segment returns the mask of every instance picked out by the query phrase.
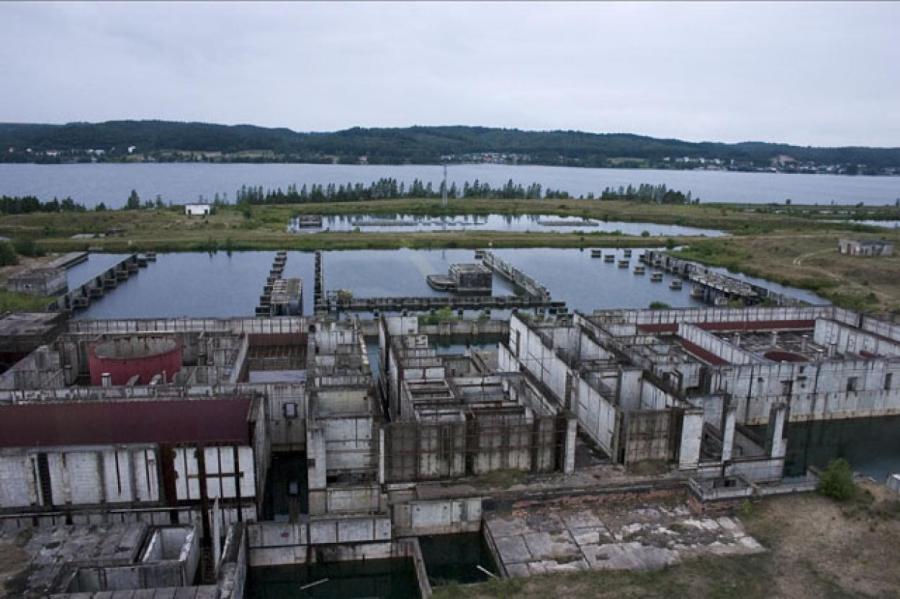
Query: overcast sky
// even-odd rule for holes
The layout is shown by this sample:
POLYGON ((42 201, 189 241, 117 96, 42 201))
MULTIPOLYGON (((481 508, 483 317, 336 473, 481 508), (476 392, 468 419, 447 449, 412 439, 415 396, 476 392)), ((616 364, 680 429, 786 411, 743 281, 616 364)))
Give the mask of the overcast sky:
POLYGON ((782 141, 799 144, 900 146, 900 3, 692 3, 576 3, 572 4, 510 3, 309 3, 305 4, 25 3, 0 2, 0 121, 53 123, 150 118, 280 126, 308 132, 356 127, 454 124, 635 133, 692 140, 740 141, 745 140, 782 141))

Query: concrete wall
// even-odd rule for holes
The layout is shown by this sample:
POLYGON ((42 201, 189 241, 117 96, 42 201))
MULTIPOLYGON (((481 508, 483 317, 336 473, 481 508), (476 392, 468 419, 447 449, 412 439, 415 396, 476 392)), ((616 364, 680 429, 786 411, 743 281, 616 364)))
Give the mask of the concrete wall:
POLYGON ((816 343, 843 353, 857 353, 867 352, 874 355, 883 356, 900 356, 900 344, 880 335, 853 328, 838 322, 830 320, 821 319, 816 321, 813 339, 816 343))
POLYGON ((218 599, 243 599, 249 562, 248 555, 246 525, 239 524, 229 526, 221 559, 217 569, 217 575, 218 599))
POLYGON ((316 516, 343 514, 373 513, 381 511, 383 507, 383 499, 379 485, 373 483, 368 485, 358 484, 333 484, 325 488, 309 489, 309 513, 316 516))
MULTIPOLYGON (((593 440, 607 454, 614 456, 618 422, 618 409, 614 404, 615 398, 603 396, 598 388, 578 373, 572 371, 554 350, 550 347, 519 318, 512 316, 510 323, 510 339, 508 347, 501 345, 498 358, 501 371, 517 371, 522 367, 553 392, 561 407, 567 407, 576 417, 580 430, 593 440)), ((636 387, 634 395, 639 398, 641 392, 636 387)), ((590 343, 584 347, 596 348, 596 344, 590 343)))
POLYGON ((681 323, 678 328, 678 335, 683 339, 698 346, 731 364, 743 364, 760 363, 762 359, 722 338, 691 324, 681 323))
POLYGON ((42 346, 21 360, 0 376, 0 390, 28 390, 61 389, 66 385, 65 375, 59 353, 46 346, 42 346))
POLYGON ((600 310, 593 314, 614 316, 619 324, 652 324, 725 322, 744 323, 749 322, 814 320, 818 318, 853 319, 857 315, 849 311, 841 311, 831 306, 811 306, 807 307, 779 307, 723 308, 719 307, 660 310, 600 310))
POLYGON ((203 453, 206 475, 205 479, 201 481, 196 447, 175 447, 174 467, 176 475, 176 496, 179 501, 201 500, 200 484, 205 484, 207 497, 211 499, 217 498, 232 499, 239 497, 243 499, 251 499, 256 497, 255 461, 252 448, 247 446, 229 446, 204 447, 203 453))
POLYGON ((397 536, 452 534, 467 532, 476 532, 480 530, 483 511, 482 498, 478 497, 465 498, 428 500, 415 500, 392 505, 392 518, 397 536))
POLYGON ((679 402, 672 394, 658 387, 643 377, 640 381, 640 410, 662 410, 677 406, 679 402))
POLYGON ((156 447, 144 445, 122 447, 74 447, 31 449, 5 449, 0 452, 0 477, 4 481, 0 488, 0 508, 8 508, 44 505, 40 488, 40 475, 38 465, 39 452, 46 455, 53 506, 155 502, 159 500, 159 490, 156 447))
POLYGON ((633 464, 646 461, 654 461, 667 462, 677 458, 676 454, 680 444, 675 443, 674 435, 680 414, 670 410, 641 410, 627 413, 625 419, 626 424, 625 441, 623 448, 624 464, 633 464))
POLYGON ((266 395, 268 426, 268 431, 273 451, 301 451, 305 449, 306 441, 306 403, 305 384, 297 383, 276 383, 266 385, 266 395))
POLYGON ((849 359, 841 361, 826 361, 815 363, 776 363, 722 367, 712 372, 711 387, 712 392, 729 392, 737 406, 738 422, 749 424, 766 424, 772 404, 784 402, 789 405, 791 421, 819 420, 866 417, 900 414, 900 359, 849 359))
POLYGON ((385 516, 366 516, 362 517, 332 518, 319 518, 301 523, 286 523, 264 522, 247 525, 249 557, 249 566, 254 567, 306 563, 310 556, 310 548, 325 545, 373 544, 388 543, 392 540, 391 519, 385 516))
POLYGON ((321 419, 318 423, 325 435, 325 456, 327 475, 331 476, 343 472, 370 470, 375 467, 377 453, 374 444, 374 422, 372 416, 348 416, 341 418, 333 418, 321 419))

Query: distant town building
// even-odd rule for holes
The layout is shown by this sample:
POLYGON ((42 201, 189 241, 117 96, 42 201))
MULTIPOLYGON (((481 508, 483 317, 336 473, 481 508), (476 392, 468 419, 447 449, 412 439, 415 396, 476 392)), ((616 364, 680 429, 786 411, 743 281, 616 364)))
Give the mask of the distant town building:
POLYGON ((841 239, 838 241, 839 252, 844 255, 859 256, 888 256, 893 255, 894 245, 890 242, 875 240, 863 240, 841 239))
POLYGON ((185 207, 185 213, 188 217, 195 216, 205 216, 211 214, 211 205, 207 204, 186 204, 185 207))

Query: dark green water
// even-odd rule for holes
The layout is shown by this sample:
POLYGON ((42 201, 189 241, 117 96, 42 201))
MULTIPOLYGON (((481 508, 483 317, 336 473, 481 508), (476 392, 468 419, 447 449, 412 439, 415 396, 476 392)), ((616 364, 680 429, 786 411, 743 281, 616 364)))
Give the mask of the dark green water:
POLYGON ((802 475, 808 466, 824 467, 833 459, 846 458, 854 470, 882 482, 889 474, 900 472, 900 417, 888 417, 805 423, 793 423, 789 425, 785 473, 790 476, 802 475))
POLYGON ((494 573, 498 572, 493 559, 481 533, 465 533, 461 534, 418 537, 429 579, 433 587, 452 582, 465 584, 485 581, 489 578, 475 566, 479 565, 494 573))
POLYGON ((351 562, 257 568, 250 569, 247 597, 251 599, 285 599, 289 598, 344 599, 379 598, 404 599, 415 599, 419 597, 418 585, 411 559, 383 559, 351 562), (302 590, 300 586, 326 579, 324 583, 302 590))
POLYGON ((306 453, 302 452, 273 453, 267 480, 267 487, 266 500, 264 504, 264 514, 266 519, 286 520, 291 516, 292 512, 296 514, 308 514, 308 475, 306 453))

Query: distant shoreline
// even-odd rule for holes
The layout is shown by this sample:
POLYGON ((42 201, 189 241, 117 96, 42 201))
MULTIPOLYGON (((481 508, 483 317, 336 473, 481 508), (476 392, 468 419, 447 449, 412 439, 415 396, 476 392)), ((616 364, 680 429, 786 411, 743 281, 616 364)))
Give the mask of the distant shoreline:
MULTIPOLYGON (((0 168, 10 165, 20 166, 26 165, 56 167, 61 166, 146 166, 182 164, 196 166, 222 166, 245 165, 251 166, 288 165, 327 167, 357 167, 361 168, 400 167, 418 168, 425 167, 442 168, 444 163, 371 163, 365 164, 295 161, 204 161, 174 160, 172 161, 108 161, 86 162, 0 162, 0 168)), ((657 166, 640 167, 618 166, 597 166, 532 163, 453 162, 447 163, 448 169, 463 166, 470 167, 475 166, 508 168, 513 167, 536 167, 560 169, 569 168, 583 170, 603 170, 653 172, 689 172, 730 173, 768 175, 806 175, 829 176, 848 178, 883 178, 900 177, 900 173, 873 173, 859 174, 815 172, 691 168, 661 168, 657 166)))

